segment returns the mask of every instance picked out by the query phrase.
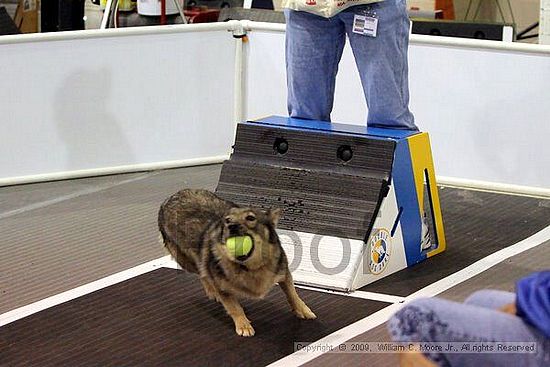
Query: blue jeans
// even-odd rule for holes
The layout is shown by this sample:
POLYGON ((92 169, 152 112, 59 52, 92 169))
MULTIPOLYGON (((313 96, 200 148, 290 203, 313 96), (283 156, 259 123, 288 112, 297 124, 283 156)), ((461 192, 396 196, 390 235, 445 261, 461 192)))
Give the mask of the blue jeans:
POLYGON ((514 303, 516 297, 513 293, 489 290, 483 290, 473 294, 463 303, 458 303, 436 298, 428 298, 415 300, 404 307, 393 316, 388 323, 388 329, 394 341, 405 342, 465 342, 473 343, 478 342, 537 342, 537 353, 459 353, 425 353, 425 355, 440 366, 508 366, 512 367, 519 366, 525 367, 550 365, 550 341, 539 331, 526 323, 519 317, 496 310, 506 304, 514 303))
POLYGON ((326 18, 303 12, 285 9, 286 21, 286 57, 289 115, 293 117, 329 121, 333 105, 335 81, 339 63, 347 36, 350 42, 360 76, 368 108, 367 126, 417 130, 413 116, 408 107, 409 101, 407 48, 408 50, 409 22, 405 0, 386 0, 380 3, 351 7, 331 18, 326 18), (377 36, 373 37, 352 33, 355 14, 363 15, 365 12, 374 13, 379 18, 377 36))

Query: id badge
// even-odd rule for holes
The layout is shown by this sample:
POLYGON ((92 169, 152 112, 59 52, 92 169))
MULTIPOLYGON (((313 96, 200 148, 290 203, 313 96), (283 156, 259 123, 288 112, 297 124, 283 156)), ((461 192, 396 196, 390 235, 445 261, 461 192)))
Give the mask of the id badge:
POLYGON ((372 37, 377 37, 378 19, 377 14, 371 11, 366 11, 362 14, 355 14, 354 18, 352 31, 355 33, 372 37))

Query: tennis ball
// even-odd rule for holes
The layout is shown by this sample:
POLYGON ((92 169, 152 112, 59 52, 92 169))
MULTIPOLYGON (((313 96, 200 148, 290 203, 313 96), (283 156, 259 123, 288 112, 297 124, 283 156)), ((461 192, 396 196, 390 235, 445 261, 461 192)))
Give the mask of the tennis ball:
POLYGON ((245 256, 249 254, 253 246, 253 242, 251 237, 247 235, 248 236, 241 236, 231 237, 226 240, 226 245, 228 250, 233 257, 245 256))

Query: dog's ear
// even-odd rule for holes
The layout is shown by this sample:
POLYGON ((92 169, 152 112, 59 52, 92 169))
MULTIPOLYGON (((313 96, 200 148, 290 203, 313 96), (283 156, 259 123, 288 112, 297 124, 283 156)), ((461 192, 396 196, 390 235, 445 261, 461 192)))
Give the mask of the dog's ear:
POLYGON ((275 208, 277 209, 271 209, 267 211, 267 214, 269 219, 273 226, 277 226, 282 213, 282 210, 279 208, 275 208))

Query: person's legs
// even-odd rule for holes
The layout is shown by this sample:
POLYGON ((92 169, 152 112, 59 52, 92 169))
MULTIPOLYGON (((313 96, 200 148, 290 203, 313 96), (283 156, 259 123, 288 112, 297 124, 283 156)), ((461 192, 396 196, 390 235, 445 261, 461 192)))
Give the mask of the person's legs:
POLYGON ((285 9, 286 23, 286 58, 288 97, 288 110, 291 117, 329 121, 333 105, 335 82, 336 75, 345 42, 345 31, 343 23, 337 18, 328 19, 305 12, 296 11, 285 9))
POLYGON ((489 342, 537 342, 537 353, 470 353, 424 353, 427 357, 441 366, 543 366, 550 362, 550 342, 539 332, 525 323, 518 317, 491 309, 448 301, 443 299, 433 298, 415 300, 402 308, 388 321, 388 329, 394 341, 401 342, 443 342, 464 343, 489 342))
POLYGON ((407 50, 408 52, 409 20, 406 8, 406 0, 386 0, 380 3, 362 6, 354 6, 345 11, 341 12, 338 16, 345 24, 361 79, 364 92, 369 110, 367 120, 369 126, 417 130, 413 116, 409 109, 408 68, 407 50), (352 32, 355 14, 369 16, 374 13, 378 20, 377 37, 366 36, 352 32))
POLYGON ((510 292, 503 291, 497 290, 481 290, 475 292, 468 297, 464 302, 465 304, 497 310, 504 306, 515 302, 515 294, 510 292))

